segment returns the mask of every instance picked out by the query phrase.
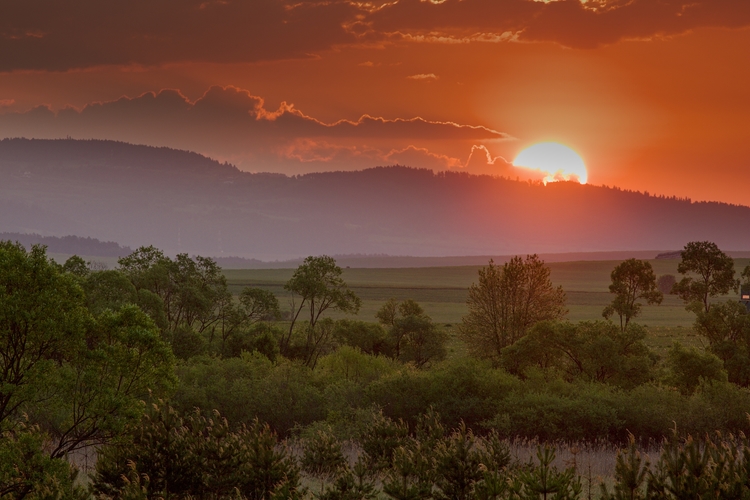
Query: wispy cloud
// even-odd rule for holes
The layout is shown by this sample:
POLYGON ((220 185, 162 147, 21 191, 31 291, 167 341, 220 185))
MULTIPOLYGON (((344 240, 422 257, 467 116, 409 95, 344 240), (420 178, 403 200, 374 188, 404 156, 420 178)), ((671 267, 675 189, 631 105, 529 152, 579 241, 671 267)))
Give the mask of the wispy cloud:
POLYGON ((433 73, 428 73, 430 74, 417 74, 409 76, 407 76, 407 79, 409 79, 421 81, 430 81, 437 80, 439 77, 433 73))

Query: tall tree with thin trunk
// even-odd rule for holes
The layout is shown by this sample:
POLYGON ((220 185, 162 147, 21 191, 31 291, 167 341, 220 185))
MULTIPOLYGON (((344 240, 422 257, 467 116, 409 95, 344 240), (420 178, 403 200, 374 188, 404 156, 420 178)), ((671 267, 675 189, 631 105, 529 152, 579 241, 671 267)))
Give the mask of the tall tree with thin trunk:
POLYGON ((282 338, 280 347, 282 354, 287 354, 296 323, 305 309, 309 314, 307 328, 307 343, 306 350, 309 357, 316 341, 315 328, 324 313, 330 310, 356 314, 361 306, 361 301, 354 292, 349 289, 342 277, 343 272, 332 256, 308 256, 295 271, 291 279, 284 285, 284 289, 292 293, 291 306, 291 322, 288 333, 282 338))
POLYGON ((604 309, 603 316, 608 319, 616 313, 620 319, 620 327, 622 331, 626 329, 631 319, 635 317, 640 313, 642 304, 637 301, 642 298, 649 304, 660 304, 663 299, 663 294, 658 288, 654 271, 649 262, 632 258, 625 261, 615 267, 611 274, 612 283, 608 288, 615 296, 611 304, 604 309))

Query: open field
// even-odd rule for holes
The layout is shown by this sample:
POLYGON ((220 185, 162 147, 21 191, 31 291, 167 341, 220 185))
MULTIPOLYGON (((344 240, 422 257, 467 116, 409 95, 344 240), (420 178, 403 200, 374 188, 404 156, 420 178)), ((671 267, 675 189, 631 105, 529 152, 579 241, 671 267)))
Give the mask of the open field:
MULTIPOLYGON (((456 267, 410 268, 344 268, 344 279, 363 301, 363 306, 357 318, 366 321, 374 321, 374 314, 384 302, 392 297, 401 300, 409 298, 416 300, 435 321, 452 330, 466 312, 467 289, 476 279, 480 266, 460 266, 456 267)), ((553 284, 562 286, 567 295, 569 312, 568 319, 575 321, 600 319, 602 309, 613 299, 608 290, 611 270, 621 261, 549 262, 553 284)), ((688 345, 698 345, 701 340, 690 331, 694 316, 685 310, 682 301, 674 296, 666 296, 660 306, 645 306, 637 321, 647 326, 651 334, 648 343, 657 350, 667 348, 676 340, 688 345)), ((256 270, 225 270, 231 291, 237 293, 246 286, 260 287, 274 292, 285 307, 288 295, 283 288, 284 283, 293 275, 294 269, 260 269, 256 270)), ((677 273, 678 260, 650 260, 657 275, 677 273)), ((750 259, 735 259, 738 272, 750 263, 750 259)))

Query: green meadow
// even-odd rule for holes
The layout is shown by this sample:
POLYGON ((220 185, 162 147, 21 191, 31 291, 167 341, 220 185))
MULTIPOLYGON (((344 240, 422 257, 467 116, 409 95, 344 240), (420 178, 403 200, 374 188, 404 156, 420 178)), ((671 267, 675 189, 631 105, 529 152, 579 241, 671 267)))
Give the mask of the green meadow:
MULTIPOLYGON (((466 313, 467 288, 476 281, 480 266, 459 266, 453 267, 387 268, 345 268, 343 278, 364 303, 356 319, 375 322, 375 313, 385 301, 392 297, 401 300, 410 298, 419 302, 435 322, 452 331, 466 313)), ((576 261, 548 263, 553 284, 562 286, 566 293, 569 312, 567 318, 571 321, 600 320, 602 309, 613 299, 608 290, 611 270, 622 261, 576 261)), ((670 347, 675 340, 687 345, 700 345, 700 338, 692 333, 693 314, 685 310, 683 302, 676 296, 667 295, 660 306, 645 306, 636 321, 646 326, 651 334, 648 340, 648 345, 658 351, 670 347)), ((235 270, 224 270, 231 290, 236 293, 246 286, 258 287, 272 291, 278 296, 283 308, 288 304, 289 294, 283 289, 284 283, 293 275, 294 269, 255 269, 235 270)), ((671 273, 679 279, 677 271, 678 259, 649 260, 657 276, 671 273)), ((750 259, 734 259, 738 274, 749 263, 750 259)))

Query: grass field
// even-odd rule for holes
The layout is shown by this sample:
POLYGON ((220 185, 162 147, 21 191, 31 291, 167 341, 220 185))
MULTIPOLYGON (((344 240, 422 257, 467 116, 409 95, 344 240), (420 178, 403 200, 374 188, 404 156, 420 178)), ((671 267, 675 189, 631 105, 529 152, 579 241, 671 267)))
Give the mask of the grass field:
MULTIPOLYGON (((363 301, 363 306, 357 318, 366 321, 374 321, 375 312, 391 297, 401 300, 410 298, 419 302, 435 322, 452 331, 466 312, 467 289, 477 278, 478 265, 454 267, 412 268, 344 268, 344 280, 363 301)), ((611 270, 621 261, 579 261, 575 262, 554 262, 549 264, 553 284, 562 286, 567 295, 568 319, 574 321, 601 319, 601 310, 613 299, 608 290, 611 270)), ((685 311, 683 302, 675 296, 666 296, 660 306, 645 306, 636 321, 648 327, 650 335, 648 344, 659 351, 667 348, 676 340, 688 345, 699 345, 701 339, 692 333, 693 314, 685 311)), ((260 287, 275 292, 282 304, 282 308, 286 307, 288 295, 282 286, 293 275, 294 269, 263 269, 259 270, 225 270, 231 290, 236 293, 246 286, 260 287)), ((678 260, 650 260, 656 275, 673 274, 677 276, 678 260)), ((735 259, 738 272, 750 263, 750 259, 735 259)))

